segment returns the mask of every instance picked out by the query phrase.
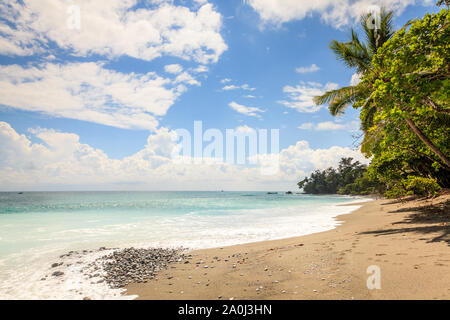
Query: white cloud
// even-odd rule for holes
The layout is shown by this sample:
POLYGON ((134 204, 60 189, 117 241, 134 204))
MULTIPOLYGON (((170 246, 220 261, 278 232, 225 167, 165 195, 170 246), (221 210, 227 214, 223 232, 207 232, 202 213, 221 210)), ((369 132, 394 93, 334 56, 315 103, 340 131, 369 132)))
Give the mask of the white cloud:
MULTIPOLYGON (((414 0, 317 0, 313 1, 307 0, 248 0, 247 3, 257 12, 264 23, 270 23, 276 25, 280 25, 286 22, 294 20, 300 20, 313 15, 318 15, 326 23, 338 28, 353 23, 359 19, 360 15, 368 10, 372 5, 383 6, 393 10, 397 14, 401 14, 406 7, 414 4, 418 1, 414 0)), ((425 5, 434 5, 433 0, 423 0, 419 2, 425 5)))
POLYGON ((239 126, 235 128, 235 131, 239 133, 243 133, 246 134, 244 133, 256 132, 256 130, 255 129, 250 127, 246 125, 241 125, 243 126, 239 126))
POLYGON ((310 130, 314 128, 314 124, 312 123, 305 123, 301 124, 298 128, 302 130, 310 130))
POLYGON ((281 150, 280 155, 280 163, 281 171, 287 175, 293 174, 295 177, 299 176, 299 172, 303 172, 305 176, 317 169, 323 170, 329 167, 336 166, 339 161, 342 157, 353 157, 354 159, 364 163, 368 163, 368 160, 357 150, 353 150, 347 147, 334 146, 327 149, 311 149, 307 141, 298 141, 296 145, 292 145, 285 149, 281 150))
POLYGON ((225 91, 240 89, 239 88, 239 87, 234 85, 228 85, 226 86, 225 86, 221 89, 225 91))
POLYGON ((320 69, 316 64, 312 64, 311 66, 306 67, 302 67, 296 68, 296 72, 299 73, 303 74, 306 73, 310 73, 315 72, 320 70, 320 69))
POLYGON ((240 89, 249 91, 253 91, 257 89, 251 87, 247 84, 242 84, 244 85, 235 86, 237 85, 227 85, 222 88, 223 91, 237 90, 240 89))
POLYGON ((220 81, 222 84, 223 84, 227 83, 232 81, 232 80, 228 78, 225 78, 220 81))
POLYGON ((229 103, 229 105, 231 108, 239 113, 249 116, 258 117, 260 117, 260 114, 257 114, 265 111, 255 107, 253 107, 241 105, 233 101, 234 102, 229 103))
MULTIPOLYGON (((30 134, 39 139, 40 143, 33 143, 24 134, 18 134, 7 122, 0 122, 0 144, 2 148, 0 155, 0 190, 45 189, 56 189, 60 190, 71 187, 76 189, 157 190, 186 190, 193 189, 216 190, 220 189, 237 190, 293 189, 298 181, 314 170, 337 165, 341 157, 352 157, 362 162, 367 163, 359 151, 344 147, 333 146, 327 149, 312 149, 306 141, 300 141, 279 152, 280 172, 271 176, 263 176, 258 168, 223 163, 207 164, 179 164, 171 160, 170 155, 176 146, 173 140, 176 134, 166 128, 160 128, 150 135, 144 148, 138 152, 121 160, 109 158, 106 153, 81 142, 78 135, 40 128, 29 130, 30 134)), ((240 130, 252 130, 248 126, 243 126, 240 130)), ((271 155, 261 156, 269 159, 271 155)))
POLYGON ((183 71, 183 67, 181 65, 177 64, 169 64, 171 65, 166 65, 164 68, 165 71, 172 74, 178 74, 182 72, 183 71))
POLYGON ((15 55, 30 55, 49 51, 48 43, 53 41, 59 48, 69 50, 73 55, 84 56, 95 54, 110 57, 118 57, 124 55, 149 61, 162 56, 173 56, 202 63, 216 62, 227 46, 220 34, 222 23, 222 17, 211 4, 203 2, 197 9, 191 10, 187 7, 174 5, 171 1, 147 1, 147 7, 134 9, 137 0, 110 0, 106 5, 103 1, 85 0, 74 1, 64 0, 57 1, 51 0, 24 0, 20 2, 13 0, 5 0, 0 3, 0 50, 0 54, 15 55), (68 12, 68 8, 76 4, 80 10, 80 29, 70 28, 68 22, 74 17, 73 13, 68 12))
POLYGON ((362 75, 358 73, 354 73, 352 76, 350 83, 350 85, 355 86, 361 81, 361 77, 362 75))
POLYGON ((200 86, 200 82, 196 80, 193 76, 186 72, 183 72, 176 77, 175 82, 176 83, 186 83, 190 85, 195 85, 200 86))
POLYGON ((300 112, 305 112, 309 113, 316 112, 323 106, 317 106, 313 101, 314 96, 318 96, 329 90, 338 89, 338 84, 330 82, 324 85, 314 82, 302 82, 295 87, 289 86, 285 86, 282 91, 287 94, 290 99, 281 101, 279 102, 289 108, 295 109, 300 112))
POLYGON ((181 94, 187 89, 185 85, 199 85, 198 81, 184 71, 173 80, 161 77, 153 72, 142 74, 125 74, 104 68, 100 63, 74 63, 63 65, 47 63, 36 67, 24 67, 16 65, 0 66, 0 104, 28 111, 41 112, 54 116, 89 121, 122 128, 136 128, 153 130, 159 125, 154 116, 163 116, 181 94))
POLYGON ((333 131, 342 130, 354 132, 354 131, 358 131, 360 126, 358 121, 353 121, 346 123, 341 123, 329 121, 325 121, 327 122, 320 122, 315 124, 313 123, 305 123, 301 124, 298 128, 304 130, 326 131, 333 131))
POLYGON ((257 89, 251 87, 247 84, 244 84, 239 87, 244 90, 253 91, 257 89))
MULTIPOLYGON (((25 56, 34 54, 37 50, 26 46, 22 43, 26 41, 24 40, 8 39, 1 34, 3 34, 12 32, 12 29, 7 26, 0 24, 0 53, 4 55, 8 55, 13 56, 13 55, 20 56, 25 56)), ((29 42, 31 43, 34 41, 30 39, 25 39, 29 42)))
POLYGON ((125 55, 149 61, 159 57, 172 56, 200 63, 185 72, 180 64, 166 65, 164 69, 173 79, 159 76, 156 72, 126 74, 103 68, 103 62, 34 65, 22 66, 0 66, 0 104, 24 110, 46 113, 53 116, 89 121, 122 128, 136 128, 154 130, 158 125, 157 116, 163 116, 181 94, 186 91, 188 85, 202 85, 193 75, 209 71, 205 64, 216 62, 227 47, 221 36, 222 18, 214 6, 204 1, 199 1, 193 9, 166 0, 132 1, 110 0, 106 6, 102 1, 86 0, 73 1, 65 0, 20 1, 6 0, 0 3, 0 55, 24 56, 38 54, 45 55, 44 60, 55 62, 61 53, 84 57, 100 55, 104 61, 125 55), (79 29, 70 24, 76 16, 74 9, 79 8, 80 18, 79 29))
POLYGON ((342 130, 346 129, 346 125, 339 123, 328 121, 326 122, 321 122, 317 124, 316 123, 315 130, 320 131, 329 131, 342 130))
POLYGON ((209 71, 208 67, 204 66, 205 65, 201 65, 197 67, 198 68, 193 69, 193 72, 197 73, 201 73, 208 72, 209 71))

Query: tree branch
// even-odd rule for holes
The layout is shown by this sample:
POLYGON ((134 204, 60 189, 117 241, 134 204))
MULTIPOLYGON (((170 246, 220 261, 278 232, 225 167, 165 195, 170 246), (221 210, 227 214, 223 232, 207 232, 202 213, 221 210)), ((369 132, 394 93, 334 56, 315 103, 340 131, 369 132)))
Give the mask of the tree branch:
POLYGON ((419 138, 423 142, 446 164, 446 166, 450 168, 450 161, 446 156, 446 155, 439 150, 425 135, 415 124, 411 119, 407 118, 405 118, 405 120, 408 125, 411 129, 419 138))

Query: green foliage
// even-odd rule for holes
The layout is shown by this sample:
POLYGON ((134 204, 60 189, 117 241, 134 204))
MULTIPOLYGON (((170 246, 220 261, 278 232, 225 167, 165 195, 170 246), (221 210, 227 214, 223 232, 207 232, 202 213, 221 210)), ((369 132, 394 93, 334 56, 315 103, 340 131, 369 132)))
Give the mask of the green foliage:
POLYGON ((386 193, 386 198, 396 198, 408 195, 416 195, 429 197, 432 196, 437 196, 441 188, 435 179, 412 176, 410 176, 407 178, 402 180, 401 183, 393 185, 386 193))
MULTIPOLYGON (((448 103, 449 99, 450 85, 449 81, 450 35, 448 10, 444 9, 441 13, 434 15, 427 14, 424 18, 413 23, 407 31, 405 27, 398 31, 392 39, 379 49, 372 62, 373 70, 362 77, 362 83, 371 88, 373 103, 376 107, 376 111, 373 115, 368 131, 381 127, 388 134, 405 128, 410 131, 405 125, 405 119, 412 119, 424 134, 432 138, 434 143, 449 148, 447 138, 442 136, 449 133, 449 119, 450 107, 448 103)), ((361 107, 367 101, 360 99, 355 102, 355 107, 361 107)), ((366 117, 368 110, 362 110, 361 115, 366 117)))
POLYGON ((375 178, 374 180, 372 176, 370 176, 368 172, 364 172, 362 176, 357 178, 353 183, 350 183, 338 189, 337 194, 357 195, 383 194, 384 194, 385 190, 385 185, 375 178))
POLYGON ((443 187, 450 187, 450 168, 446 162, 450 153, 450 109, 448 95, 450 91, 449 75, 450 39, 448 10, 444 9, 439 14, 429 14, 398 31, 393 38, 377 51, 372 62, 373 70, 362 77, 361 84, 371 88, 371 108, 363 107, 367 101, 361 99, 355 102, 353 106, 361 108, 360 118, 363 124, 364 136, 361 149, 366 155, 373 157, 371 166, 375 175, 386 184, 389 196, 395 196, 403 193, 409 176, 414 176, 420 179, 433 179, 443 187), (412 122, 429 142, 424 141, 412 128, 408 121, 412 122))
POLYGON ((381 163, 374 163, 368 168, 357 161, 354 163, 352 158, 342 158, 337 169, 331 168, 322 171, 317 170, 308 177, 298 183, 299 188, 309 194, 331 194, 354 195, 384 194, 388 198, 396 198, 411 195, 424 196, 428 197, 437 195, 441 189, 436 179, 411 175, 403 175, 398 166, 402 164, 394 158, 381 163), (379 180, 379 170, 386 170, 379 180))
MULTIPOLYGON (((342 113, 348 104, 360 110, 361 128, 364 134, 360 149, 367 157, 371 157, 371 163, 363 175, 347 183, 340 182, 336 192, 344 194, 359 194, 377 192, 385 192, 388 197, 395 197, 411 194, 431 196, 436 193, 440 187, 450 188, 450 107, 449 103, 450 83, 450 19, 447 7, 436 14, 427 14, 422 19, 409 22, 393 35, 392 30, 392 13, 382 12, 382 28, 374 30, 362 24, 366 37, 365 43, 361 42, 353 29, 351 41, 344 43, 333 40, 331 47, 337 58, 349 67, 355 68, 362 80, 356 85, 330 91, 314 99, 317 104, 329 103, 329 110, 334 116, 342 113)), ((315 187, 315 183, 331 179, 323 172, 316 172, 315 176, 302 182, 304 186, 316 192, 328 186, 315 187)), ((363 16, 361 22, 366 21, 369 16, 363 16)), ((445 1, 439 1, 438 5, 442 5, 445 1)))
POLYGON ((417 177, 411 176, 405 181, 406 185, 406 190, 411 194, 419 195, 424 196, 437 196, 441 188, 435 179, 429 178, 417 177))
MULTIPOLYGON (((344 42, 333 40, 330 45, 330 49, 334 52, 336 59, 342 62, 346 66, 350 68, 356 68, 356 72, 363 74, 371 70, 371 65, 374 55, 380 47, 392 37, 394 33, 392 17, 394 12, 381 9, 379 18, 380 24, 379 28, 372 28, 368 23, 372 14, 365 14, 360 17, 361 26, 364 32, 365 41, 361 41, 357 33, 352 28, 349 42, 344 42)), ((319 105, 329 103, 329 109, 332 115, 338 115, 344 112, 347 106, 351 105, 358 100, 364 99, 368 99, 371 91, 367 86, 358 84, 329 91, 322 95, 314 98, 314 102, 319 105)))
POLYGON ((314 194, 369 194, 378 192, 379 188, 379 182, 370 179, 366 172, 366 166, 362 164, 358 161, 354 162, 352 158, 342 158, 337 169, 331 168, 322 171, 317 170, 311 174, 309 178, 306 178, 298 183, 299 188, 303 190, 305 193, 314 194))
POLYGON ((386 198, 390 199, 395 198, 399 198, 403 197, 407 195, 407 193, 405 189, 402 185, 398 184, 394 184, 387 190, 385 194, 386 198))

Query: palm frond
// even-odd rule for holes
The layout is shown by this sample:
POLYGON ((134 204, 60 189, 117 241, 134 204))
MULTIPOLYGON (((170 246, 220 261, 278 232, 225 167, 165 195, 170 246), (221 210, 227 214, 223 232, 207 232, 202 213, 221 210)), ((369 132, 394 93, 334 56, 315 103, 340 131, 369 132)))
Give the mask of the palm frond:
POLYGON ((368 13, 361 15, 360 20, 361 25, 365 35, 365 39, 370 50, 372 55, 386 42, 392 37, 394 33, 393 16, 393 11, 388 11, 384 8, 381 8, 379 17, 374 17, 372 13, 368 13), (371 21, 371 19, 379 19, 379 21, 371 21), (378 23, 371 23, 376 22, 378 23))
POLYGON ((364 132, 366 132, 373 126, 374 122, 374 117, 376 113, 377 109, 372 103, 368 108, 365 108, 364 112, 361 113, 361 127, 364 132))
POLYGON ((358 72, 363 73, 369 69, 371 58, 366 47, 358 41, 359 42, 353 41, 346 43, 333 40, 330 45, 330 48, 334 53, 337 59, 345 64, 347 67, 352 68, 356 67, 358 72))
POLYGON ((336 115, 340 114, 344 111, 346 107, 353 103, 360 98, 363 93, 360 87, 356 86, 349 86, 338 89, 327 91, 323 95, 314 97, 314 102, 318 105, 329 103, 329 110, 332 115, 336 115))

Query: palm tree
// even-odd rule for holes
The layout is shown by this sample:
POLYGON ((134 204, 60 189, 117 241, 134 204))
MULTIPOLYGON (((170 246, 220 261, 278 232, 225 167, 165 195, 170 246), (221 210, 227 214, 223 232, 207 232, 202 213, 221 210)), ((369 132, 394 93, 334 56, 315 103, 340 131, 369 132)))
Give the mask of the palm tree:
MULTIPOLYGON (((361 16, 360 22, 365 35, 365 43, 361 42, 356 32, 351 28, 351 40, 348 42, 341 42, 334 40, 330 43, 330 48, 335 54, 337 59, 343 62, 347 67, 355 68, 358 75, 364 75, 373 72, 371 62, 378 49, 382 47, 394 35, 393 24, 393 11, 386 11, 384 8, 380 10, 379 19, 379 23, 373 23, 376 18, 370 13, 361 16)), ((361 122, 361 128, 364 132, 364 137, 361 146, 361 150, 366 153, 371 150, 374 144, 382 136, 382 123, 375 132, 369 130, 373 125, 374 116, 377 110, 377 106, 373 103, 372 98, 374 93, 369 87, 362 83, 356 84, 325 92, 323 95, 314 97, 314 102, 318 105, 328 103, 330 112, 334 116, 338 115, 344 112, 346 107, 358 101, 358 106, 361 110, 360 116, 361 122)), ((450 161, 417 126, 410 118, 404 120, 408 125, 413 133, 424 143, 450 168, 450 161)), ((413 21, 408 21, 403 28, 407 28, 413 21)), ((448 0, 444 2, 448 5, 448 0)))
MULTIPOLYGON (((330 48, 334 53, 339 61, 342 61, 348 68, 356 68, 357 74, 361 75, 371 71, 371 62, 374 55, 379 48, 392 37, 394 33, 393 26, 393 11, 386 11, 384 8, 380 10, 379 18, 370 13, 365 14, 360 17, 360 22, 365 35, 365 43, 361 42, 356 32, 351 28, 351 40, 348 42, 341 42, 334 40, 330 43, 330 48), (380 21, 374 21, 378 18, 380 21)), ((329 102, 329 109, 331 114, 335 116, 344 112, 345 108, 358 100, 366 99, 365 107, 369 104, 370 90, 360 85, 356 84, 328 91, 322 95, 314 97, 314 101, 318 106, 329 102)), ((362 121, 363 129, 370 127, 371 117, 375 111, 365 113, 370 116, 362 121)))

